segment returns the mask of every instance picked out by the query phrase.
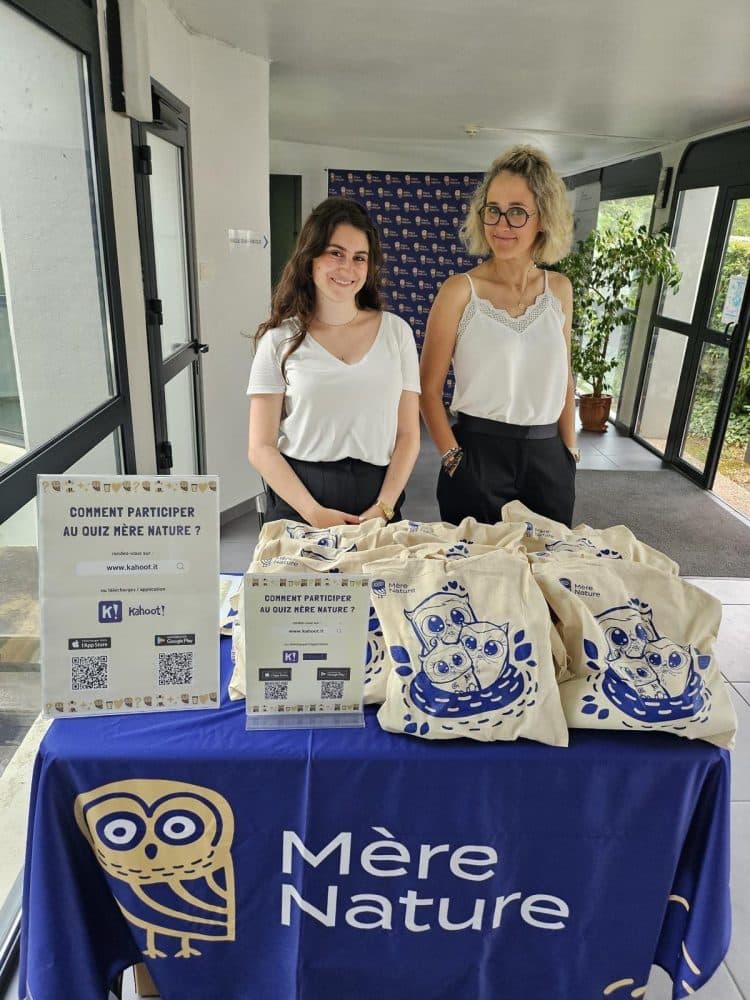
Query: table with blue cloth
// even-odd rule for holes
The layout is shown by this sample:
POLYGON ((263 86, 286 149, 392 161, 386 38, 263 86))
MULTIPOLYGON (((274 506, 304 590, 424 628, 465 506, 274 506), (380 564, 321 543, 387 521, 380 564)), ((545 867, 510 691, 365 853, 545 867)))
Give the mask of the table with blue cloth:
MULTIPOLYGON (((567 750, 529 743, 430 742, 382 731, 370 709, 363 728, 246 732, 244 703, 224 699, 217 710, 54 721, 41 746, 34 773, 25 871, 20 994, 36 1000, 105 999, 108 984, 126 967, 144 960, 164 1000, 587 1000, 643 996, 652 963, 660 964, 674 980, 674 998, 691 994, 711 977, 727 950, 730 936, 729 863, 730 756, 707 743, 660 734, 573 732, 567 750)), ((222 641, 222 691, 230 673, 229 639, 222 641)))

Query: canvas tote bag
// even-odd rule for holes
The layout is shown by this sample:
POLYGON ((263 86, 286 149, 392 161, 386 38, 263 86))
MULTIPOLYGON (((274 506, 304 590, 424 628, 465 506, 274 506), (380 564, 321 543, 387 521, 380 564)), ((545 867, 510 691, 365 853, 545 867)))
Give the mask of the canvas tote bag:
POLYGON ((712 596, 671 574, 662 573, 642 563, 572 559, 533 565, 534 577, 558 620, 557 626, 569 656, 572 677, 560 685, 560 694, 568 725, 573 728, 664 731, 692 739, 701 738, 722 747, 732 747, 736 728, 736 716, 713 652, 721 618, 721 603, 712 596))
POLYGON ((284 519, 265 523, 262 527, 253 558, 271 558, 282 555, 296 556, 323 560, 335 558, 337 553, 371 548, 391 543, 387 535, 380 541, 386 522, 380 518, 375 518, 358 525, 342 525, 324 529, 317 529, 303 523, 284 519))
POLYGON ((571 529, 561 523, 537 514, 519 501, 512 501, 502 508, 501 516, 506 523, 523 523, 525 527, 524 545, 532 562, 576 556, 587 558, 619 560, 623 559, 644 563, 656 569, 675 575, 679 575, 679 566, 665 554, 642 542, 623 524, 597 530, 583 523, 571 529))
POLYGON ((516 550, 521 547, 525 534, 525 525, 510 523, 482 524, 472 517, 467 517, 457 525, 439 522, 394 522, 385 529, 393 532, 393 540, 406 547, 411 547, 429 542, 453 545, 481 545, 516 550))
MULTIPOLYGON (((381 562, 381 572, 371 580, 372 601, 381 626, 391 668, 387 677, 386 699, 377 715, 384 729, 431 739, 450 739, 464 736, 481 741, 514 740, 520 736, 557 746, 567 746, 568 735, 560 703, 550 648, 548 611, 524 556, 499 549, 467 559, 409 559, 388 570, 381 562)), ((372 564, 365 570, 372 575, 372 564)))
MULTIPOLYGON (((472 558, 496 550, 493 546, 459 542, 454 544, 436 542, 421 544, 402 550, 395 556, 365 563, 364 570, 371 577, 379 577, 382 572, 398 572, 403 571, 408 560, 427 559, 440 559, 444 560, 472 558)), ((558 632, 550 619, 549 623, 549 636, 555 673, 558 683, 569 677, 567 652, 558 632)), ((368 683, 379 681, 371 690, 373 696, 370 703, 380 703, 385 698, 385 679, 372 677, 368 683)), ((382 637, 382 630, 378 630, 377 635, 382 637)))

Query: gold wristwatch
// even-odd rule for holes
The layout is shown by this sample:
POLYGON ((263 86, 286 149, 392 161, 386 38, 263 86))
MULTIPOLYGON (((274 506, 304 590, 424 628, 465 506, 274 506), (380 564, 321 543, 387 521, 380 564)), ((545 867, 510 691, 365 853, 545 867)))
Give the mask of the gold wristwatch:
POLYGON ((380 509, 385 520, 389 523, 394 517, 395 513, 394 509, 381 499, 378 499, 374 505, 380 509))

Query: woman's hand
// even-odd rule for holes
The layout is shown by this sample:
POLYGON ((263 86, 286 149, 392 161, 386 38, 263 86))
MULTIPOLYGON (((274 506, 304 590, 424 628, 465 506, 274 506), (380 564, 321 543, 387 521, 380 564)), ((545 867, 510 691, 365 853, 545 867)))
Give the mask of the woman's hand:
POLYGON ((313 527, 319 529, 339 526, 343 524, 356 524, 360 523, 360 519, 357 515, 353 515, 336 509, 324 507, 320 505, 316 504, 314 508, 310 511, 307 519, 309 524, 313 527))
POLYGON ((356 519, 360 523, 373 519, 378 518, 384 519, 383 511, 377 504, 373 504, 356 519))

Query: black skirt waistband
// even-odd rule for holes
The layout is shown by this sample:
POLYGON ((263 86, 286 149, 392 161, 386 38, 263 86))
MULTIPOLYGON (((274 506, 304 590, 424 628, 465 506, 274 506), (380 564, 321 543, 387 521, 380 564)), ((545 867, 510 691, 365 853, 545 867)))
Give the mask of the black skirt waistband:
POLYGON ((479 433, 508 438, 529 439, 543 439, 556 437, 559 432, 557 423, 538 425, 517 425, 466 414, 459 411, 457 415, 457 426, 470 432, 479 433))
POLYGON ((348 457, 333 461, 311 461, 299 459, 284 455, 285 460, 293 467, 297 466, 301 468, 317 469, 335 471, 340 470, 344 471, 369 470, 380 472, 387 470, 388 466, 380 466, 369 463, 359 459, 348 457))

